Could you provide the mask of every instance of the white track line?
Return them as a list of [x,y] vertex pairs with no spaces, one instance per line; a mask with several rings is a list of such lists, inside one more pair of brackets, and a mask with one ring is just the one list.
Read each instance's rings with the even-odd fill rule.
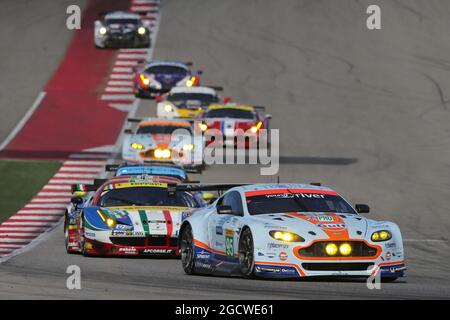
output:
[[134,88],[132,87],[106,87],[105,90],[105,92],[113,92],[128,93],[132,93],[134,90]]
[[106,84],[109,86],[133,86],[133,81],[128,81],[124,80],[120,81],[116,80],[111,80]]
[[110,77],[112,79],[133,79],[134,75],[130,73],[131,74],[111,74]]
[[15,137],[32,115],[41,103],[44,98],[46,94],[46,92],[40,92],[38,96],[30,108],[15,127],[6,138],[0,146],[0,151],[4,149]]

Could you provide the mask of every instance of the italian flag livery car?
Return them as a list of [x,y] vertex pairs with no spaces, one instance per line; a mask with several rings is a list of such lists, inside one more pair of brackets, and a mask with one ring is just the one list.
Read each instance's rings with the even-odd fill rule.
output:
[[[177,240],[180,226],[184,215],[201,205],[197,199],[187,192],[179,193],[173,197],[169,197],[167,191],[168,183],[176,183],[180,181],[171,177],[145,176],[120,176],[109,180],[98,188],[94,185],[77,185],[76,197],[72,198],[73,208],[67,212],[65,219],[65,244],[68,253],[77,252],[86,255],[130,255],[163,254],[177,255]],[[80,198],[85,192],[97,189],[84,199]]]
[[[360,204],[353,208],[339,195],[333,190],[316,185],[300,184],[261,184],[259,185],[235,186],[229,189],[211,205],[194,212],[184,221],[180,231],[180,244],[183,268],[187,274],[201,273],[239,275],[247,277],[284,278],[295,278],[315,276],[359,277],[380,276],[382,280],[389,281],[403,276],[405,267],[402,237],[398,226],[392,222],[367,219],[359,214],[369,212],[369,206]],[[176,190],[201,190],[202,186],[185,188],[180,184]],[[218,185],[218,189],[226,190],[226,187]],[[212,186],[205,186],[210,191]]]

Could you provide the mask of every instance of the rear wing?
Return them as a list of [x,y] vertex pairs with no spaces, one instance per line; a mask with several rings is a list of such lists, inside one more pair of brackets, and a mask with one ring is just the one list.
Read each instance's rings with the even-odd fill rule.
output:
[[254,108],[256,112],[261,113],[266,113],[266,107],[264,106],[253,106],[253,108]]
[[212,89],[216,91],[222,91],[224,90],[222,86],[221,86],[206,85],[203,87],[207,87]]
[[236,187],[248,185],[249,184],[179,184],[177,185],[173,184],[169,184],[167,190],[169,196],[175,196],[176,192],[198,192],[215,191],[219,192],[219,193],[230,189]]

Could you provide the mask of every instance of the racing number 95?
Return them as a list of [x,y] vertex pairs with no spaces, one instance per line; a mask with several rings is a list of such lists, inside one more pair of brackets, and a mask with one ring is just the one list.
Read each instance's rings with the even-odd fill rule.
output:
[[273,315],[273,305],[220,305],[219,309],[219,314],[224,315]]

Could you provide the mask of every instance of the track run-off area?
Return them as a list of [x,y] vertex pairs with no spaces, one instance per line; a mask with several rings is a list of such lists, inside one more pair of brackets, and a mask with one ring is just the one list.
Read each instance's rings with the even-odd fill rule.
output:
[[[6,106],[0,140],[5,141],[1,154],[5,158],[61,160],[61,169],[25,207],[0,226],[0,298],[209,299],[410,298],[450,298],[449,262],[450,196],[450,142],[448,97],[450,61],[448,57],[450,42],[442,41],[449,28],[450,3],[444,0],[417,1],[289,0],[275,1],[163,0],[161,4],[148,0],[113,1],[87,0],[78,2],[84,8],[81,31],[56,31],[53,39],[47,39],[47,52],[36,50],[36,64],[28,65],[27,74],[39,73],[17,98],[0,97],[0,103]],[[192,178],[207,182],[276,182],[320,182],[335,189],[353,203],[368,203],[371,207],[370,218],[395,221],[400,227],[405,241],[407,277],[392,283],[383,283],[380,290],[368,290],[365,281],[333,280],[274,281],[185,275],[178,259],[89,258],[66,254],[60,218],[70,196],[70,184],[86,182],[103,173],[103,166],[118,149],[127,115],[155,116],[154,101],[134,99],[131,89],[131,69],[137,61],[150,57],[194,62],[194,68],[204,69],[203,84],[224,86],[224,95],[244,103],[265,106],[273,116],[272,127],[280,129],[280,170],[278,176],[259,176],[259,166],[239,165],[212,166]],[[145,10],[151,20],[154,40],[152,50],[99,50],[94,48],[92,30],[98,12],[116,9]],[[35,28],[50,34],[53,28],[64,28],[66,1],[42,1],[33,10]],[[382,8],[383,28],[373,32],[365,27],[368,4],[377,4]],[[82,290],[67,290],[66,270],[72,264],[81,268]],[[25,53],[24,61],[33,57],[33,52],[16,45],[15,50]],[[4,12],[17,10],[13,1],[6,1]],[[12,69],[20,67],[5,58],[5,67]],[[62,18],[44,19],[49,12]],[[27,121],[14,129],[25,114]],[[54,59],[40,64],[46,55]],[[5,15],[6,23],[16,23]],[[8,82],[3,72],[0,81]],[[34,112],[26,114],[31,105]]]

